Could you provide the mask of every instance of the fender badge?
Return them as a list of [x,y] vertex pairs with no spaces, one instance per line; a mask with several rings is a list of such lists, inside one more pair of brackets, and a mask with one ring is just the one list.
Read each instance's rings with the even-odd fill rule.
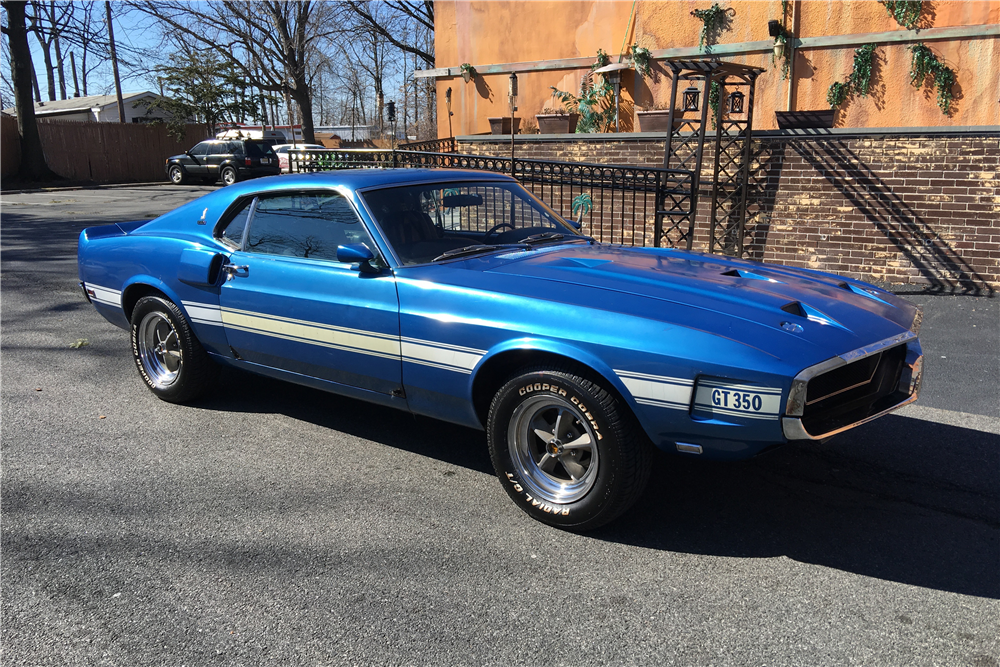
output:
[[206,217],[208,209],[207,206],[203,211],[201,217],[197,222],[198,225],[205,225],[206,223]]

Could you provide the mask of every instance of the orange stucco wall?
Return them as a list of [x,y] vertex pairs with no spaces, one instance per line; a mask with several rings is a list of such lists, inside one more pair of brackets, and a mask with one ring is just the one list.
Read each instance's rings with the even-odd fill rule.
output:
[[[616,59],[624,40],[653,50],[697,46],[702,23],[689,12],[710,7],[711,0],[665,2],[648,0],[484,1],[436,0],[436,66],[455,67],[466,62],[479,66],[493,64],[596,56],[599,47]],[[855,98],[837,112],[837,127],[904,127],[1000,124],[1000,37],[981,38],[926,43],[957,74],[952,116],[942,115],[931,89],[918,90],[909,84],[910,54],[907,43],[879,45],[872,93],[868,98]],[[489,130],[488,116],[508,115],[507,74],[479,75],[468,84],[460,77],[438,78],[439,136],[481,133]],[[796,18],[791,26],[798,38],[903,30],[878,1],[795,0],[789,3]],[[794,66],[792,110],[827,109],[826,92],[832,81],[844,81],[851,71],[855,46],[797,49]],[[577,92],[586,69],[519,72],[519,116],[529,123],[543,107],[559,106],[548,87]],[[754,128],[776,128],[774,110],[788,110],[788,81],[783,80],[766,53],[724,56],[724,60],[767,68],[757,81]],[[1000,24],[1000,0],[926,1],[920,28]],[[767,40],[767,20],[781,18],[781,1],[759,2],[735,0],[719,3],[735,12],[716,41],[720,44]],[[624,77],[622,131],[631,131],[633,105],[641,109],[668,101],[670,80],[661,64],[654,64],[654,76],[643,81],[628,71]],[[445,107],[445,90],[453,89],[451,128]]]

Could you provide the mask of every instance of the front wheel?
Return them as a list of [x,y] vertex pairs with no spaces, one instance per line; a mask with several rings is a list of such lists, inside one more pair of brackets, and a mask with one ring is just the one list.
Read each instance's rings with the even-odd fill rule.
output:
[[507,382],[496,394],[490,407],[487,426],[489,448],[494,468],[504,488],[517,505],[534,518],[557,527],[580,531],[593,529],[612,521],[628,509],[640,495],[648,479],[651,457],[651,445],[635,426],[633,414],[618,399],[598,384],[567,369],[537,368],[520,373]]
[[163,298],[152,296],[140,298],[134,309],[131,320],[131,345],[134,359],[141,377],[154,394],[165,401],[179,403],[194,399],[203,394],[210,386],[214,376],[215,366],[191,330],[183,314],[175,304]]
[[224,167],[221,172],[221,180],[225,186],[231,185],[237,182],[238,178],[237,172],[234,168],[230,167]]
[[187,176],[185,171],[180,166],[174,165],[168,170],[168,176],[171,182],[176,185],[183,185],[187,180]]

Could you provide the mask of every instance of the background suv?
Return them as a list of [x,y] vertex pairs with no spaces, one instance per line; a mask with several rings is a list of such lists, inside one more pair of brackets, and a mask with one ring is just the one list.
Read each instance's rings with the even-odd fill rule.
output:
[[273,140],[243,140],[208,140],[201,142],[185,153],[167,158],[165,165],[165,170],[168,177],[174,184],[182,184],[192,180],[201,180],[205,182],[213,182],[220,180],[227,186],[241,179],[280,174],[277,155],[272,150]]

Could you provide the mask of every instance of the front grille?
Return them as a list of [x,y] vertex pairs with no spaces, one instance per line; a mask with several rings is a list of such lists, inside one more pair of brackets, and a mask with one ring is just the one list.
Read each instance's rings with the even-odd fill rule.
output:
[[858,422],[892,407],[906,398],[907,393],[899,390],[900,379],[905,364],[907,349],[905,344],[900,344],[812,378],[807,385],[806,400],[801,423],[810,435],[817,436],[831,432]]

